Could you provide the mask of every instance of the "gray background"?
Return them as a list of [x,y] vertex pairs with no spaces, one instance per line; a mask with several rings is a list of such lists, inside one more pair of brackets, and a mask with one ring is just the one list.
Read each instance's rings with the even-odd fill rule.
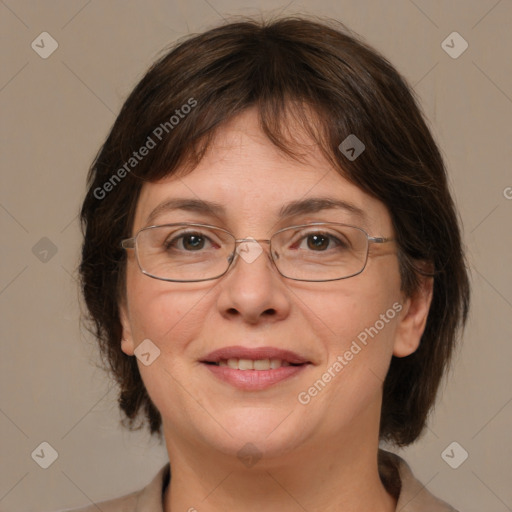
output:
[[[414,86],[444,154],[463,223],[473,282],[473,307],[465,338],[423,439],[403,452],[416,474],[430,490],[463,511],[505,512],[512,509],[510,435],[512,403],[510,362],[512,358],[512,274],[510,269],[512,193],[511,152],[512,78],[510,52],[512,45],[512,2],[508,0],[453,1],[401,0],[260,1],[236,0],[123,1],[77,0],[36,2],[0,0],[1,51],[0,83],[2,168],[0,194],[1,251],[0,306],[2,314],[0,366],[0,511],[48,511],[87,504],[126,493],[144,486],[167,460],[165,448],[143,432],[127,433],[119,425],[115,390],[95,364],[98,357],[91,337],[80,327],[76,272],[81,238],[76,214],[84,194],[86,170],[112,124],[125,97],[164,47],[190,32],[201,32],[231,15],[266,12],[326,14],[345,23],[386,55]],[[440,454],[455,440],[470,454],[458,470],[449,467]],[[455,30],[470,44],[459,58],[449,57],[440,44]],[[60,45],[48,59],[41,58],[30,45],[46,30]],[[30,455],[45,440],[59,453],[49,469],[42,469]],[[463,453],[457,447],[454,458]]]

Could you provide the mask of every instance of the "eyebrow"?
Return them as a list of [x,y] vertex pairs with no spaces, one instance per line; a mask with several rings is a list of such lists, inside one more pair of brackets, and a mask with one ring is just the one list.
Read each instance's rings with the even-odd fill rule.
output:
[[[278,217],[282,219],[304,214],[316,213],[324,210],[333,209],[343,210],[354,215],[364,221],[368,218],[363,210],[348,201],[327,197],[314,197],[310,198],[292,201],[282,206],[278,213]],[[226,212],[225,207],[220,203],[210,201],[191,198],[172,198],[158,205],[149,215],[147,219],[147,225],[152,224],[157,217],[164,213],[177,210],[187,211],[202,214],[219,217],[225,216]]]

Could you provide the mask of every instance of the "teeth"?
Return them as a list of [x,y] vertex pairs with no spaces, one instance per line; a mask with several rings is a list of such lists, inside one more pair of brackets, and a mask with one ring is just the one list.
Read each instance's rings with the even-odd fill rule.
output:
[[256,360],[231,358],[227,360],[220,360],[218,364],[220,366],[226,366],[232,369],[243,370],[266,370],[277,369],[283,366],[290,366],[289,362],[278,359],[266,359]]
[[254,369],[253,361],[248,359],[239,359],[238,364],[238,369],[241,370],[250,370]]
[[256,370],[268,370],[271,368],[269,359],[265,359],[261,360],[255,360],[253,364],[253,369]]
[[239,369],[238,366],[238,359],[228,359],[227,364],[227,366],[233,369]]

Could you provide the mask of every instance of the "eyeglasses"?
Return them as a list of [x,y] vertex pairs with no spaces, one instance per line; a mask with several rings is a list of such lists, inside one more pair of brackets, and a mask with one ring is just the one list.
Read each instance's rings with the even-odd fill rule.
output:
[[140,270],[149,277],[166,281],[181,282],[196,282],[216,279],[224,275],[239,255],[250,264],[262,251],[260,243],[269,243],[269,257],[278,271],[283,277],[299,281],[323,282],[344,279],[360,274],[366,268],[370,243],[387,243],[395,239],[369,236],[362,228],[344,224],[319,222],[288,227],[275,232],[269,240],[239,239],[226,230],[212,225],[192,223],[177,223],[145,227],[138,232],[135,237],[122,240],[121,245],[124,249],[134,249]]

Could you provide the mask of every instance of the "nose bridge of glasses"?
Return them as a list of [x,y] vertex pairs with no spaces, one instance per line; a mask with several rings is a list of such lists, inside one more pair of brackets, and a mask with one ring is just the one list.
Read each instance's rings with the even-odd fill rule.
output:
[[[255,239],[251,237],[247,237],[249,238],[235,239],[235,249],[232,254],[228,257],[228,262],[230,266],[238,256],[247,263],[252,264],[262,253],[266,253],[271,261],[273,259],[270,251],[266,251],[260,243],[267,243],[270,250],[270,239]],[[244,246],[244,244],[248,243],[254,242],[249,246]]]
[[[235,239],[235,253],[241,255],[244,253],[247,255],[242,257],[246,262],[250,263],[256,259],[261,253],[267,252],[261,244],[264,243],[268,244],[269,249],[270,247],[270,239],[255,239],[251,237],[247,237],[249,238]],[[253,244],[244,250],[244,244],[253,242]],[[272,259],[270,252],[269,252],[268,256]],[[248,253],[251,253],[250,257]]]
[[247,238],[239,239],[235,239],[235,243],[250,242],[254,242],[259,243],[261,242],[270,243],[270,240],[268,239],[255,239],[251,237]]

